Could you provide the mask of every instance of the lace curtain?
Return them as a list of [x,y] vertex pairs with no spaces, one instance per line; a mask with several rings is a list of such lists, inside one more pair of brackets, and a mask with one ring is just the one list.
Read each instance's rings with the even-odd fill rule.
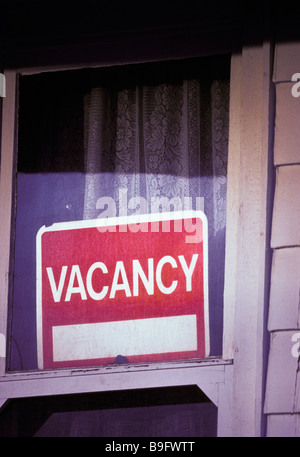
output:
[[202,84],[200,80],[190,79],[174,84],[167,83],[115,90],[101,87],[93,88],[84,99],[86,180],[84,219],[97,218],[100,213],[97,202],[100,197],[109,196],[116,202],[117,212],[121,203],[120,198],[129,200],[134,197],[145,197],[149,208],[140,208],[140,212],[153,211],[152,199],[165,197],[183,208],[185,204],[194,209],[204,209],[209,221],[210,236],[225,228],[227,156],[228,130],[228,82],[221,80],[206,81]]

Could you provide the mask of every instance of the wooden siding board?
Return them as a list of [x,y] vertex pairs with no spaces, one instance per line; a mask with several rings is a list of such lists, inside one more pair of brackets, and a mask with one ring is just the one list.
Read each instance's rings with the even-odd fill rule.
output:
[[291,329],[299,329],[300,287],[300,247],[275,250],[273,257],[271,279],[270,302],[268,325],[269,331]]
[[[274,161],[275,165],[300,163],[300,98],[293,97],[291,90],[295,83],[290,82],[286,83],[276,84],[276,108],[275,131],[274,154]],[[298,68],[300,72],[300,63]]]
[[294,437],[299,436],[299,429],[298,422],[299,424],[299,419],[298,415],[292,414],[277,414],[268,416],[267,431],[267,437]]
[[274,62],[273,81],[275,82],[290,81],[292,74],[300,71],[300,42],[278,42],[275,47]]
[[295,400],[296,380],[298,361],[292,354],[292,346],[293,348],[292,335],[296,332],[292,331],[281,331],[279,332],[272,332],[271,337],[267,378],[266,391],[265,406],[264,410],[266,414],[275,413],[293,413]]
[[272,248],[286,247],[291,246],[300,246],[300,201],[299,197],[300,193],[300,164],[298,165],[293,165],[277,167],[275,195],[274,203],[272,227],[271,244]]

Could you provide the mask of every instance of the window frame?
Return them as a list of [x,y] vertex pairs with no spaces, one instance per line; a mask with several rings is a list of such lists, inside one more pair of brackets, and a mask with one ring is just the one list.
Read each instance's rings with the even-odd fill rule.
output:
[[[18,127],[17,123],[18,101],[18,75],[27,75],[48,71],[50,70],[46,68],[41,70],[33,69],[29,69],[4,72],[9,87],[6,97],[3,102],[3,141],[2,145],[3,155],[3,165],[5,161],[8,169],[10,167],[10,173],[7,168],[5,175],[4,184],[14,192],[14,177],[16,174],[15,165],[17,153],[17,133]],[[223,363],[222,357],[209,357],[211,358],[200,360],[194,359],[190,361],[187,360],[164,363],[155,363],[147,364],[147,371],[156,371],[163,367],[164,370],[174,366],[191,367],[197,367],[204,364],[205,366],[210,365],[217,366]],[[17,379],[18,375],[24,373],[24,371],[18,372],[13,372],[4,370],[5,376],[12,376],[12,379]],[[74,376],[74,372],[80,372],[83,370],[79,369],[63,370],[66,377],[71,370]],[[116,372],[127,372],[131,371],[126,365],[126,368],[121,366]],[[12,225],[7,226],[7,238],[10,231],[13,237]],[[59,67],[52,71],[70,70],[70,67],[65,68]],[[106,367],[99,367],[99,373],[107,372]],[[6,286],[8,288],[6,294],[8,296],[10,289],[14,286],[8,283]],[[6,320],[9,316],[9,303],[7,303]],[[84,369],[86,373],[90,370],[94,371],[95,367],[90,368],[88,367]],[[12,221],[14,209],[12,206],[12,213],[9,219]],[[13,255],[7,255],[12,262]],[[136,364],[134,369],[140,371],[137,364]],[[58,370],[58,378],[60,378],[61,370]],[[7,202],[7,214],[9,209],[9,202]],[[145,370],[145,364],[143,363],[142,369]],[[11,195],[11,204],[13,201],[13,195]],[[36,369],[36,375],[41,371]],[[15,113],[13,113],[13,106],[15,106]],[[57,372],[54,369],[51,375]],[[6,124],[10,126],[10,128],[6,128]],[[14,130],[14,136],[10,135]],[[226,364],[230,363],[226,360]]]

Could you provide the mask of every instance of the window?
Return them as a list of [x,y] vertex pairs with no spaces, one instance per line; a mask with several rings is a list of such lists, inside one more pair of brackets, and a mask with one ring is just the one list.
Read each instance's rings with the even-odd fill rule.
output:
[[[14,223],[14,243],[11,264],[13,280],[11,291],[11,305],[7,365],[9,371],[37,369],[36,314],[36,235],[41,226],[61,222],[94,219],[104,215],[108,207],[100,204],[106,198],[116,203],[115,211],[121,211],[121,191],[126,194],[127,201],[141,196],[149,205],[146,211],[154,210],[150,203],[156,196],[161,205],[157,211],[164,210],[163,201],[173,210],[175,204],[187,204],[194,209],[203,209],[208,219],[208,237],[210,356],[220,356],[222,352],[226,187],[229,95],[229,57],[218,57],[104,68],[63,71],[19,76],[18,145],[15,188],[16,200]],[[138,210],[137,204],[128,209],[129,214]]]

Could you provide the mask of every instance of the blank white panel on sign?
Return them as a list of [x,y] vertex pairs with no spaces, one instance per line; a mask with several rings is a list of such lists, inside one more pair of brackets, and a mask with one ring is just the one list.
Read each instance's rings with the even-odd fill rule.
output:
[[189,351],[197,350],[197,334],[196,315],[177,316],[108,322],[55,326],[52,328],[53,338],[53,357],[54,361],[67,361],[97,358],[115,357],[120,354],[130,356],[144,354],[155,354],[172,352]]

